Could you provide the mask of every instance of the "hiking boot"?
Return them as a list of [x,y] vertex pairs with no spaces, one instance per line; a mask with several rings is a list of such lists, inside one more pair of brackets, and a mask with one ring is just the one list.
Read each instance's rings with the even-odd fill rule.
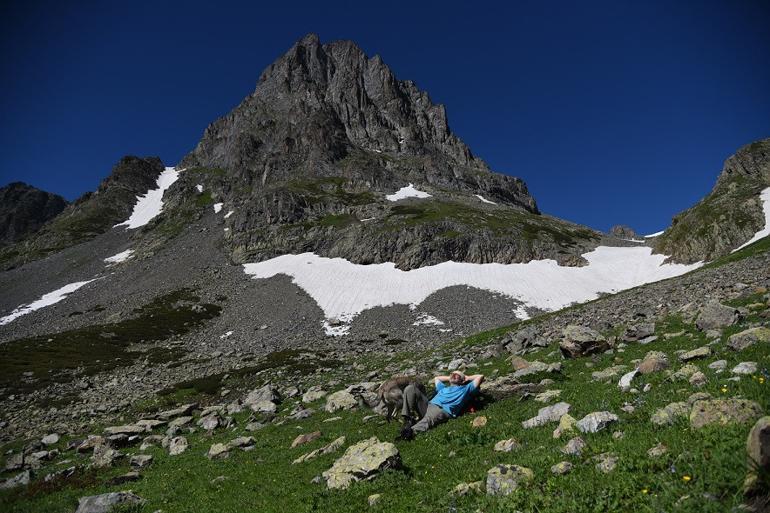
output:
[[414,419],[411,417],[403,417],[402,431],[407,428],[411,428],[415,423]]
[[413,440],[415,436],[415,434],[411,427],[404,427],[401,431],[399,435],[396,439],[396,440],[400,440],[409,441]]

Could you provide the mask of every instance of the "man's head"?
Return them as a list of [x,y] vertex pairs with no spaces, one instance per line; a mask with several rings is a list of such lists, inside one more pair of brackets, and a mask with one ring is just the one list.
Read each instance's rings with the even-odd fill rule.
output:
[[466,379],[464,374],[462,372],[458,371],[454,371],[450,373],[449,378],[450,384],[455,385],[460,385],[464,384]]

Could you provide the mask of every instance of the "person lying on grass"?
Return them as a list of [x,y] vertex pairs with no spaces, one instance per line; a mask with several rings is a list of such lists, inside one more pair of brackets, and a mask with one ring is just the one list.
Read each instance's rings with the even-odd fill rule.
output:
[[481,384],[485,378],[482,374],[467,376],[458,371],[452,371],[449,376],[436,376],[434,380],[436,395],[429,401],[424,392],[413,383],[404,388],[402,414],[404,425],[398,439],[409,440],[413,439],[416,433],[424,432],[450,419],[461,415],[465,407],[473,396],[478,393]]

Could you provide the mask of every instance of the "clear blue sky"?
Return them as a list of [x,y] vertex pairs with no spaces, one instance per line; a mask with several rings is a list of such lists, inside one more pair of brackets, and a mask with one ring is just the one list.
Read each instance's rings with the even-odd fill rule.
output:
[[523,177],[544,212],[604,230],[623,222],[646,234],[667,227],[672,215],[696,202],[710,190],[725,158],[742,145],[770,135],[770,5],[769,1],[527,2],[270,2],[99,2],[9,1],[0,4],[0,184],[20,180],[72,199],[94,188],[123,154],[158,155],[170,166],[195,146],[207,124],[230,110],[252,91],[260,72],[306,33],[317,32],[322,40],[353,39],[370,55],[380,54],[400,79],[411,79],[447,108],[451,128],[496,171]]

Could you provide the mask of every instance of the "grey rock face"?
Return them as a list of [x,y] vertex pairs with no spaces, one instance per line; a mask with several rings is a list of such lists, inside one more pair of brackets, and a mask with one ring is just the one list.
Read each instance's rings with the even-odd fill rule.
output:
[[67,205],[66,200],[60,196],[40,190],[29,185],[19,182],[14,182],[0,189],[0,247],[14,243],[37,231],[44,224],[58,215]]
[[522,422],[522,427],[527,429],[541,426],[551,422],[558,422],[562,416],[568,413],[570,408],[570,404],[565,402],[560,402],[550,406],[542,408],[538,411],[537,416]]
[[712,260],[717,257],[725,255],[748,240],[764,227],[765,219],[759,195],[762,190],[770,185],[770,139],[764,139],[742,147],[734,155],[727,159],[715,186],[707,197],[694,206],[674,217],[670,228],[654,240],[655,252],[670,255],[673,261],[687,263]]
[[[322,45],[315,35],[306,36],[264,71],[253,93],[229,114],[209,125],[197,147],[179,163],[209,180],[206,187],[217,200],[235,208],[226,242],[235,262],[261,260],[282,254],[310,251],[329,257],[342,257],[359,264],[395,262],[401,270],[448,261],[519,263],[536,258],[553,258],[564,265],[585,265],[581,254],[599,242],[598,232],[542,215],[521,179],[491,172],[449,129],[444,106],[436,105],[410,81],[398,81],[379,56],[369,58],[351,41],[337,41]],[[411,183],[432,195],[428,200],[386,201],[384,197]],[[204,170],[221,169],[226,179],[214,178]],[[179,191],[195,186],[183,178]],[[483,203],[476,194],[496,204]]]
[[630,227],[626,225],[615,225],[610,229],[609,234],[615,237],[623,239],[635,239],[638,237],[635,231]]

